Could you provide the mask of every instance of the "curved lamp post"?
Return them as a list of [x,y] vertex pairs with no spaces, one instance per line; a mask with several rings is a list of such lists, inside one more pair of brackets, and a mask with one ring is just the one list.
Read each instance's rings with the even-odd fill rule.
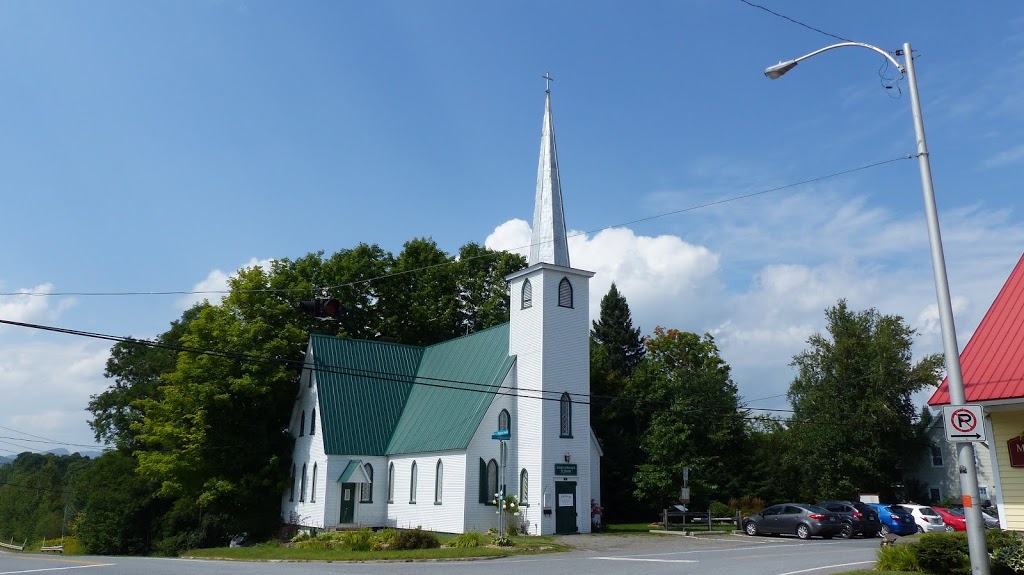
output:
[[[911,45],[906,42],[903,47],[905,66],[901,64],[886,51],[873,45],[854,42],[845,42],[825,47],[797,58],[768,67],[763,73],[770,79],[777,79],[795,67],[799,62],[833,49],[845,47],[857,47],[869,49],[883,56],[901,72],[907,74],[917,145],[917,149],[927,221],[935,288],[940,320],[951,405],[965,405],[965,397],[949,289],[938,218],[929,158],[924,129]],[[973,575],[989,575],[989,566],[984,533],[984,525],[979,506],[973,502],[979,502],[979,496],[973,444],[959,441],[957,446],[961,493],[972,505],[964,507],[968,522],[968,540]]]

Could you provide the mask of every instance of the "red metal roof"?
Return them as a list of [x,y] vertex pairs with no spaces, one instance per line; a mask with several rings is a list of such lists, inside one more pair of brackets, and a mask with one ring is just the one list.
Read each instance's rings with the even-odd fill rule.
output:
[[[1024,398],[1024,256],[1022,256],[960,356],[966,399],[967,403]],[[945,379],[927,403],[933,407],[950,403],[948,383]]]

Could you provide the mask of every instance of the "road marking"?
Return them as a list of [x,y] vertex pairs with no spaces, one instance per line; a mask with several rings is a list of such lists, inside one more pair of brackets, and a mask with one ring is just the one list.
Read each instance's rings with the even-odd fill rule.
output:
[[697,560],[673,559],[638,558],[630,557],[594,557],[590,559],[602,560],[625,561],[651,562],[672,563],[697,563]]
[[818,567],[795,571],[792,571],[779,574],[777,575],[792,575],[825,569],[865,564],[871,563],[875,563],[875,561],[863,561],[861,562],[857,562],[840,564],[825,566]]
[[26,570],[12,571],[0,572],[0,575],[9,575],[42,572],[64,570],[86,568],[104,566],[110,566],[115,564],[98,564],[94,563],[92,564],[63,567],[45,568]]

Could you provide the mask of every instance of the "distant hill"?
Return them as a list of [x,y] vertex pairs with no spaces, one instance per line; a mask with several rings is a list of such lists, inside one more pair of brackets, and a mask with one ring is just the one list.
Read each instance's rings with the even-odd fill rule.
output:
[[15,456],[0,456],[0,465],[3,465],[12,462],[17,457]]

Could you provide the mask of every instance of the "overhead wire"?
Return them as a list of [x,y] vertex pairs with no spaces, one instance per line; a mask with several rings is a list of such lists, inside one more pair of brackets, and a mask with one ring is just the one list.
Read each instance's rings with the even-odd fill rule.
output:
[[[861,171],[904,160],[916,158],[914,153],[868,164],[755,192],[730,197],[636,219],[570,234],[566,238],[571,238],[593,234],[608,230],[746,199]],[[309,288],[269,288],[263,289],[220,290],[124,291],[93,292],[79,291],[45,292],[22,291],[10,292],[0,292],[0,296],[63,297],[81,297],[193,295],[220,295],[234,293],[275,293],[308,292]],[[356,281],[320,287],[328,291],[347,287],[351,287],[410,274],[453,265],[484,258],[490,258],[507,253],[514,253],[531,248],[533,243],[522,246],[440,263],[381,275]]]
[[748,0],[739,0],[743,3],[749,6],[760,9],[775,16],[826,36],[846,42],[854,42],[854,41],[825,31],[816,27],[812,26],[770,9],[762,5],[756,4]]

